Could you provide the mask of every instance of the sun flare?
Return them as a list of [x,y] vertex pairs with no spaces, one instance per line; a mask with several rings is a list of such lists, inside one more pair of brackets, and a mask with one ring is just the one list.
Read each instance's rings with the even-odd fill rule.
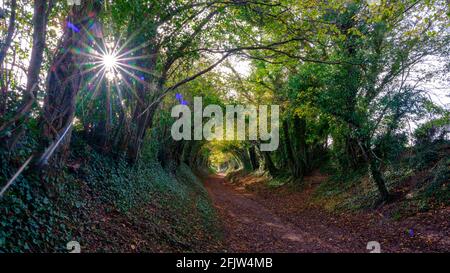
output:
[[115,68],[117,65],[117,59],[115,55],[111,54],[105,54],[103,57],[102,62],[104,66],[107,70],[111,70]]
[[138,60],[149,58],[149,55],[140,55],[136,52],[145,45],[141,44],[131,48],[126,47],[131,43],[132,37],[120,43],[120,38],[116,41],[104,41],[100,42],[92,41],[89,44],[83,43],[84,48],[74,51],[75,53],[90,58],[87,62],[83,63],[82,74],[92,73],[92,76],[85,86],[94,92],[94,97],[97,95],[103,81],[112,84],[122,93],[122,87],[134,94],[134,82],[146,85],[145,74],[154,74],[150,71],[136,64]]

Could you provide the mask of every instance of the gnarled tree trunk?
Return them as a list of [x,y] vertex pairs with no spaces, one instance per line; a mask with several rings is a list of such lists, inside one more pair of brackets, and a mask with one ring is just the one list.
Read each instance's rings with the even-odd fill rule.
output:
[[16,0],[12,0],[10,5],[11,11],[7,33],[7,35],[4,41],[0,43],[0,80],[0,84],[2,95],[2,100],[0,103],[0,117],[6,112],[7,98],[7,90],[8,86],[7,79],[5,71],[6,71],[6,65],[3,63],[6,57],[7,53],[12,41],[15,30],[16,14],[17,2]]
[[[100,36],[95,31],[99,29],[97,18],[101,10],[102,5],[100,0],[88,0],[82,1],[82,5],[74,5],[66,21],[66,27],[50,69],[47,80],[47,92],[44,99],[44,103],[42,119],[42,135],[47,142],[53,142],[57,140],[73,121],[75,113],[75,100],[82,83],[83,78],[81,74],[83,70],[83,63],[89,61],[89,57],[76,52],[87,50],[86,45],[92,45],[94,41],[93,35]],[[63,163],[67,157],[71,136],[71,129],[69,129],[53,158],[52,162]]]
[[9,20],[9,24],[6,38],[4,42],[2,44],[0,48],[0,64],[2,64],[5,58],[12,41],[15,29],[16,14],[17,2],[16,0],[12,0],[11,3],[11,12]]
[[257,170],[259,167],[260,166],[258,156],[257,158],[256,150],[254,146],[255,145],[250,145],[249,149],[248,150],[249,155],[253,170]]
[[277,174],[278,172],[278,170],[273,162],[272,158],[271,157],[269,152],[263,151],[262,153],[264,158],[265,166],[266,169],[268,170],[269,174],[273,176]]

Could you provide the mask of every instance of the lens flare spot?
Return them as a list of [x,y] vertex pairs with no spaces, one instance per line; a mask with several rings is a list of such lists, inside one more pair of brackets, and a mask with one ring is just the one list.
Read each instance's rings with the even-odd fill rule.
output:
[[106,69],[111,70],[117,65],[117,59],[114,55],[110,54],[107,54],[103,56],[103,65],[104,65]]

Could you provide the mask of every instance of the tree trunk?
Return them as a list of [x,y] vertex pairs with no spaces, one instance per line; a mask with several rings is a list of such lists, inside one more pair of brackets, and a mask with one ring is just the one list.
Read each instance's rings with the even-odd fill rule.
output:
[[283,128],[284,146],[286,154],[287,159],[286,162],[292,174],[294,173],[295,165],[295,159],[293,155],[291,147],[292,147],[291,140],[290,142],[289,129],[288,120],[284,120],[286,121],[283,121]]
[[189,156],[192,149],[193,144],[192,141],[185,141],[181,157],[181,161],[187,164],[189,164]]
[[231,151],[231,152],[240,164],[240,167],[246,172],[251,172],[252,170],[252,166],[249,155],[248,154],[247,149],[243,148],[236,148]]
[[301,169],[298,161],[298,157],[296,155],[295,157],[296,151],[294,144],[291,139],[291,136],[289,131],[289,127],[288,120],[287,120],[283,122],[283,127],[285,143],[285,147],[287,159],[287,164],[291,172],[292,177],[296,180],[298,179],[302,179],[303,177],[301,172],[300,171]]
[[139,159],[141,147],[144,140],[147,129],[151,127],[153,121],[153,117],[157,107],[157,103],[151,107],[144,113],[143,112],[147,109],[141,105],[137,107],[134,113],[134,124],[133,129],[131,133],[130,141],[128,147],[128,157],[131,162],[135,162]]
[[194,165],[195,159],[202,145],[202,141],[193,141],[192,146],[192,147],[190,150],[189,157],[189,161],[188,166],[192,167],[190,168],[195,168],[195,163]]
[[[75,53],[86,49],[86,45],[92,45],[92,36],[99,33],[92,33],[91,30],[99,29],[93,24],[98,24],[97,17],[101,10],[102,5],[100,0],[87,0],[82,2],[82,5],[76,5],[72,7],[71,13],[67,18],[67,25],[49,72],[47,80],[47,92],[44,99],[44,103],[42,119],[42,136],[48,142],[52,142],[58,139],[66,128],[69,128],[73,120],[75,113],[75,102],[77,94],[80,89],[83,78],[80,74],[83,68],[82,64],[89,61],[89,57]],[[71,135],[71,129],[69,129],[63,141],[62,140],[58,149],[57,155],[53,156],[53,163],[58,162],[63,164],[68,154]]]
[[262,156],[262,157],[264,161],[264,169],[268,171],[270,175],[275,176],[277,175],[279,171],[273,162],[269,152],[265,151],[260,151],[258,148],[258,150]]
[[248,150],[249,150],[249,154],[251,163],[253,170],[257,170],[259,167],[259,163],[256,152],[255,147],[252,145],[251,145]]
[[380,170],[380,165],[379,160],[374,157],[371,153],[372,153],[372,151],[368,151],[367,156],[370,172],[379,192],[381,201],[384,202],[389,201],[391,196],[390,195],[387,189],[385,181],[382,174]]
[[[15,30],[15,21],[17,4],[16,0],[11,0],[11,11],[7,33],[7,35],[4,41],[0,43],[1,44],[0,51],[0,81],[1,85],[2,99],[0,107],[0,116],[3,116],[6,112],[8,86],[9,87],[7,72],[7,67],[4,63],[6,56],[11,44]],[[15,59],[15,55],[13,58]],[[0,132],[2,131],[0,128]]]
[[[47,0],[36,0],[34,3],[33,26],[33,43],[29,66],[27,73],[27,83],[23,101],[13,118],[12,118],[0,127],[0,131],[11,125],[29,113],[37,96],[39,81],[39,77],[43,59],[43,54],[45,47],[46,30],[48,21],[48,17],[53,7],[53,1],[49,1],[47,5]],[[24,132],[24,126],[20,130],[16,130],[10,141],[9,148],[12,148]],[[24,122],[24,123],[28,120],[28,116]]]
[[295,174],[296,174],[295,178],[302,180],[305,175],[307,174],[308,168],[310,164],[308,159],[308,155],[306,141],[306,120],[297,116],[294,116],[293,124],[294,128],[294,134],[296,137],[297,146],[293,153],[296,158],[296,168]]
[[3,62],[6,57],[7,52],[11,44],[15,30],[16,12],[17,5],[17,1],[16,0],[12,0],[11,3],[11,12],[9,20],[9,24],[8,29],[7,36],[0,49],[0,64],[3,64]]

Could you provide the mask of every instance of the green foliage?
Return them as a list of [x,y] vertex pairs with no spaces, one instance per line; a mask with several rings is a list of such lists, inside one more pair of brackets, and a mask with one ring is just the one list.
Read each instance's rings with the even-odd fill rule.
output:
[[328,196],[338,195],[346,192],[350,190],[354,186],[359,184],[366,173],[364,169],[360,169],[356,171],[337,172],[328,179],[325,183],[320,184],[316,192],[317,198]]
[[[182,165],[174,175],[162,168],[151,155],[144,156],[144,160],[140,161],[134,165],[130,165],[123,156],[115,158],[97,153],[76,134],[73,146],[76,150],[72,158],[75,162],[83,161],[79,170],[74,174],[64,170],[56,174],[39,176],[31,173],[20,176],[14,185],[0,201],[0,252],[65,252],[66,243],[72,240],[82,241],[86,233],[93,232],[88,224],[94,215],[86,215],[85,210],[93,213],[92,208],[101,207],[115,210],[126,215],[133,215],[143,207],[152,204],[163,207],[169,215],[175,215],[176,221],[170,223],[177,234],[168,234],[176,241],[189,241],[194,228],[203,230],[203,234],[212,234],[218,238],[220,234],[217,228],[217,221],[214,210],[200,181],[195,177],[187,166]],[[8,164],[2,164],[3,177],[11,177],[15,170]],[[8,162],[10,156],[20,162],[24,158],[17,155],[8,155],[2,151],[2,162]],[[146,220],[158,228],[162,220],[155,215]],[[184,216],[194,212],[199,217],[190,218]],[[191,245],[193,251],[197,246]],[[89,199],[85,194],[92,195]]]
[[[150,216],[149,221],[156,226],[167,219],[175,231],[174,240],[186,242],[196,222],[203,232],[214,230],[216,221],[211,205],[201,184],[189,169],[225,165],[242,169],[230,176],[252,171],[256,156],[276,173],[271,185],[275,187],[284,183],[288,175],[299,176],[319,167],[333,174],[330,180],[320,185],[317,194],[318,198],[342,197],[340,208],[357,208],[374,202],[377,196],[371,178],[377,177],[390,189],[396,190],[417,177],[417,183],[409,188],[421,208],[430,208],[433,202],[447,203],[449,199],[449,113],[429,100],[425,86],[446,76],[448,69],[420,68],[431,58],[447,61],[449,51],[448,10],[446,1],[382,1],[378,6],[362,1],[284,0],[273,4],[265,1],[216,1],[157,0],[137,1],[105,1],[99,19],[105,41],[114,40],[121,49],[121,78],[104,82],[93,69],[61,81],[82,82],[77,101],[61,101],[61,106],[74,104],[76,119],[67,169],[37,175],[27,169],[0,202],[0,252],[64,251],[65,242],[80,235],[79,227],[91,219],[84,212],[96,206],[106,210],[116,210],[122,215],[132,215],[150,203],[174,217]],[[175,142],[170,137],[170,127],[173,121],[169,110],[177,101],[169,90],[182,94],[188,105],[196,95],[203,97],[204,104],[280,104],[283,129],[279,151],[263,154],[249,149],[260,143],[250,142]],[[26,71],[32,42],[29,38],[33,4],[22,2],[18,11],[15,37],[1,70],[0,126],[8,122],[22,103],[25,82],[22,70]],[[39,110],[45,85],[39,84],[33,109],[1,130],[0,139],[7,147],[14,133],[24,130],[16,145],[0,150],[2,186],[31,154],[46,149],[38,141],[43,119]],[[70,8],[59,1],[51,12],[42,71],[50,71],[61,30],[60,22],[64,22]],[[237,72],[232,61],[223,63],[232,73],[225,73],[218,69],[197,78],[191,76],[211,66],[217,54],[232,49],[235,58],[247,58],[251,66],[250,75],[244,76]],[[413,146],[409,147],[411,137],[405,129],[410,120],[425,121],[413,134]],[[91,64],[74,64],[87,69],[94,68],[99,60],[91,56]],[[178,83],[184,83],[174,90],[170,87]],[[194,214],[193,220],[181,216]],[[50,94],[44,104],[53,99]]]
[[[209,196],[208,195],[202,183],[193,173],[190,167],[185,164],[181,164],[177,169],[176,174],[177,179],[186,187],[186,192],[196,193],[198,196],[191,196],[188,198],[193,198],[195,209],[200,216],[201,221],[203,226],[207,228],[206,232],[210,232],[214,234],[216,238],[221,235],[218,229],[217,230],[218,221],[216,213],[210,199],[206,197]],[[186,213],[190,213],[190,211],[186,211]]]
[[[67,192],[66,191],[74,181],[70,176],[64,176],[54,179],[40,179],[35,175],[30,175],[26,177],[21,177],[16,180],[13,186],[0,201],[0,252],[60,252],[64,251],[66,243],[71,240],[74,231],[69,228],[73,219],[71,219],[69,209],[73,209],[72,205],[66,201],[74,198],[75,191]],[[48,194],[49,190],[54,193],[52,195]]]
[[443,159],[432,169],[432,173],[426,178],[431,181],[425,185],[422,192],[425,198],[429,199],[433,199],[434,202],[441,203],[445,205],[449,205],[450,203],[450,156],[445,159]]

